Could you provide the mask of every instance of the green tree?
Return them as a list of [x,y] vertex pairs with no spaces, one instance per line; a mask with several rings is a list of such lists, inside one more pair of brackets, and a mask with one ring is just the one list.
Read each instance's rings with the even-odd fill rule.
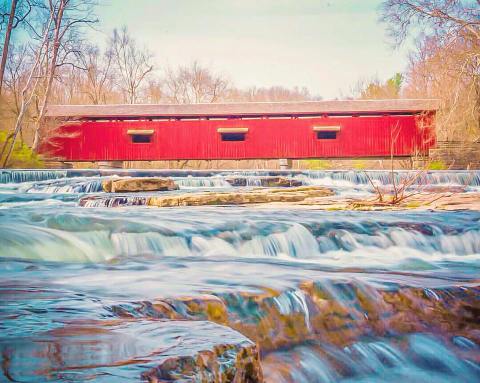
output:
[[356,87],[354,91],[360,99],[386,99],[399,98],[403,82],[403,75],[400,73],[396,73],[394,76],[388,79],[384,82],[382,82],[377,78],[369,80],[364,80],[359,82]]

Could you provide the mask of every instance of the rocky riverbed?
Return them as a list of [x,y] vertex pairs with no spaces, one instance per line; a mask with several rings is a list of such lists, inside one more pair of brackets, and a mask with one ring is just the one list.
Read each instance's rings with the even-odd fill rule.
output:
[[[0,171],[0,381],[53,382],[258,382],[273,383],[302,382],[341,383],[364,382],[480,382],[480,213],[479,208],[480,172],[432,172],[407,189],[408,197],[398,204],[387,203],[394,189],[389,173],[337,172],[310,172],[273,174],[265,172],[200,173],[57,171]],[[381,203],[368,177],[385,197]]]
[[[79,204],[83,207],[98,207],[141,206],[164,207],[187,206],[258,205],[263,205],[272,207],[307,206],[318,209],[333,210],[394,210],[417,209],[460,210],[480,210],[480,192],[465,193],[465,188],[457,185],[447,186],[426,185],[418,190],[405,191],[401,200],[397,202],[392,202],[394,196],[384,189],[383,200],[379,200],[378,195],[345,198],[337,195],[332,188],[317,186],[301,186],[302,182],[298,180],[281,177],[261,177],[259,183],[268,187],[254,187],[250,189],[239,189],[228,191],[206,191],[191,193],[155,195],[140,195],[145,192],[178,190],[179,186],[172,179],[157,177],[146,177],[144,178],[124,178],[107,180],[102,182],[102,187],[105,192],[114,194],[96,196],[87,196],[80,199]],[[248,183],[246,178],[239,177],[225,179],[230,185],[239,186],[244,186]],[[117,193],[141,193],[133,197],[128,194],[117,197]]]

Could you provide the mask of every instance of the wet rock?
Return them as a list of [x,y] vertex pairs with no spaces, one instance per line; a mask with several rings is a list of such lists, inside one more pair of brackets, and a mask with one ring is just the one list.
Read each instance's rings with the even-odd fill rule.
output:
[[367,200],[353,199],[344,202],[341,209],[348,210],[374,210],[378,211],[387,210],[396,210],[415,209],[424,210],[428,209],[437,210],[480,210],[480,193],[423,193],[419,194],[413,194],[400,202],[395,204],[390,203],[392,196],[385,196],[385,203],[372,199]]
[[115,316],[123,318],[146,318],[181,320],[207,320],[222,324],[227,324],[227,309],[224,302],[218,297],[214,295],[202,294],[204,295],[186,296],[182,296],[174,298],[165,298],[152,301],[146,301],[112,306],[111,311]]
[[208,321],[180,321],[115,319],[117,320],[80,320],[61,324],[57,323],[58,328],[45,332],[38,337],[42,341],[34,342],[26,337],[11,339],[10,344],[0,343],[0,352],[9,363],[5,368],[15,370],[14,381],[92,381],[103,380],[106,375],[109,382],[123,382],[146,381],[151,383],[172,382],[239,383],[244,382],[257,383],[264,382],[257,349],[255,344],[237,331]]
[[230,192],[209,192],[178,194],[157,195],[152,197],[128,196],[120,196],[116,197],[106,196],[89,196],[81,198],[79,202],[80,206],[87,207],[108,207],[129,206],[144,205],[160,207],[187,206],[222,205],[237,205],[256,204],[279,203],[294,203],[303,202],[308,204],[310,199],[319,198],[334,195],[332,190],[324,187],[310,186],[299,187],[284,189],[255,189],[250,191]]
[[271,187],[298,187],[303,185],[303,181],[285,177],[281,177],[270,176],[266,177],[261,177],[255,178],[255,185],[250,185],[248,177],[241,177],[227,178],[226,180],[230,185],[238,187],[252,186]]
[[142,374],[142,378],[152,383],[167,382],[183,382],[240,383],[259,383],[263,382],[263,377],[258,353],[252,343],[248,345],[222,345],[216,346],[211,350],[200,351],[196,355],[180,356],[175,356],[168,359],[157,367],[147,372]]
[[138,178],[129,178],[111,179],[103,181],[102,184],[103,190],[110,193],[131,192],[163,191],[176,190],[179,188],[172,179],[156,177],[140,177]]
[[278,189],[257,189],[253,191],[233,192],[223,192],[193,193],[177,195],[171,195],[150,197],[147,204],[151,206],[163,207],[180,206],[224,205],[262,204],[276,202],[284,202],[291,203],[304,201],[308,198],[315,198],[332,195],[333,193],[330,189],[322,187],[299,187],[286,190]]
[[[256,345],[239,333],[226,327],[203,321],[201,322],[180,322],[166,322],[170,326],[183,326],[183,331],[189,331],[182,334],[184,338],[165,353],[170,356],[161,361],[157,366],[143,373],[141,377],[151,383],[168,382],[191,382],[234,383],[238,382],[259,383],[263,382],[263,375]],[[194,329],[192,333],[190,326]]]
[[471,335],[476,331],[480,339],[480,325],[476,319],[480,312],[479,287],[457,287],[430,289],[410,287],[391,287],[387,289],[379,289],[364,283],[340,281],[302,282],[298,288],[281,292],[269,289],[256,293],[243,292],[160,299],[149,303],[140,302],[130,307],[118,307],[113,311],[117,315],[126,318],[158,318],[195,321],[209,320],[232,328],[258,344],[262,353],[294,346],[309,341],[319,341],[340,347],[344,347],[366,336],[382,336],[434,331],[439,334]]
[[416,189],[424,193],[463,193],[467,191],[467,187],[466,186],[454,185],[428,185],[424,186],[420,186]]
[[141,197],[127,197],[125,196],[111,197],[88,196],[80,199],[79,204],[82,207],[109,207],[132,206],[143,206],[147,204],[149,198]]

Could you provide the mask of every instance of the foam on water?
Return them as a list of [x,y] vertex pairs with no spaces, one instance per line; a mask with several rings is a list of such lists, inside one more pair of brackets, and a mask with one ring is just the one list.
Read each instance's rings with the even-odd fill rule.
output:
[[194,177],[191,176],[187,177],[174,177],[174,182],[182,189],[206,189],[204,188],[212,189],[223,188],[232,189],[231,185],[223,178],[218,176],[210,177]]
[[102,179],[98,178],[85,178],[73,178],[57,180],[51,180],[39,182],[29,182],[18,187],[19,191],[27,193],[42,193],[46,194],[67,193],[95,193],[102,192]]
[[[243,207],[201,207],[149,208],[142,206],[150,193],[104,196],[100,181],[116,173],[36,171],[1,172],[0,201],[0,379],[37,382],[54,381],[139,381],[146,368],[157,368],[164,359],[188,353],[187,373],[191,374],[198,359],[192,350],[201,350],[205,356],[221,343],[221,348],[233,342],[260,345],[266,383],[307,382],[345,383],[362,382],[480,382],[479,311],[478,291],[480,270],[480,212],[466,211],[442,212],[333,212],[298,209],[266,210]],[[260,186],[262,177],[282,175],[310,184],[328,185],[340,193],[370,193],[370,183],[363,172],[312,171],[300,172],[246,172],[176,173],[174,177],[182,190],[233,189],[226,178],[247,177],[243,187]],[[479,187],[479,172],[431,172],[424,181],[437,185],[469,185],[470,191]],[[391,183],[389,172],[371,172],[373,181],[386,187]],[[227,349],[218,362],[222,369],[235,362],[238,355]],[[85,205],[79,206],[81,196],[92,192]],[[121,175],[138,176],[138,171],[125,171]],[[144,171],[143,176],[170,174]]]
[[[399,342],[395,340],[366,340],[341,349],[326,345],[301,346],[290,351],[274,353],[266,359],[272,362],[271,370],[267,362],[267,381],[273,381],[281,383],[287,382],[356,383],[405,382],[406,379],[418,383],[443,382],[477,382],[480,378],[480,368],[474,363],[463,360],[449,350],[444,342],[427,335],[419,334],[413,334],[406,337]],[[292,359],[301,361],[286,373],[274,368],[282,362],[288,364]],[[344,368],[339,369],[336,365],[340,365]]]
[[38,181],[47,180],[52,179],[63,178],[67,177],[67,170],[4,170],[0,170],[0,184],[11,183],[16,183]]
[[[240,258],[271,258],[293,262],[309,262],[340,267],[358,266],[362,267],[395,267],[415,259],[425,263],[435,264],[450,260],[472,263],[480,262],[480,243],[479,214],[470,213],[471,220],[442,224],[441,216],[429,223],[428,213],[419,216],[428,221],[420,225],[411,217],[401,216],[405,219],[393,225],[389,220],[373,222],[364,214],[337,213],[334,221],[331,213],[323,213],[322,224],[315,222],[322,215],[314,212],[295,213],[295,217],[286,212],[284,217],[270,213],[273,220],[266,223],[263,217],[248,216],[249,209],[242,208],[220,208],[215,212],[197,212],[191,221],[178,222],[179,217],[189,209],[180,207],[174,214],[147,209],[143,211],[139,223],[131,220],[133,212],[114,211],[110,213],[113,220],[94,218],[83,219],[91,214],[83,209],[81,215],[73,214],[52,215],[47,213],[48,221],[28,218],[25,222],[12,225],[4,224],[1,235],[4,244],[0,250],[0,257],[13,257],[64,262],[105,262],[118,257],[159,256],[184,256],[199,257],[210,256]],[[202,216],[214,218],[212,224],[200,224],[197,219]],[[379,213],[377,217],[389,218],[393,215]],[[244,214],[246,219],[237,219]]]

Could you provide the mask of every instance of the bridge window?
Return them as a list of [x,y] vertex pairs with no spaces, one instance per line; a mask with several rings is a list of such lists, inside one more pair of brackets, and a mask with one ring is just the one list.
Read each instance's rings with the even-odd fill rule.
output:
[[132,129],[134,130],[128,130],[127,133],[131,138],[131,142],[134,143],[151,143],[154,130],[136,130]]
[[337,138],[337,135],[340,130],[340,126],[317,126],[313,128],[313,129],[316,134],[317,139],[328,140],[333,140]]
[[151,141],[151,135],[145,135],[133,134],[132,136],[131,134],[131,139],[132,143],[150,143]]
[[222,141],[245,141],[245,133],[222,133],[221,136]]
[[336,139],[337,137],[337,132],[327,131],[318,131],[317,134],[317,139]]
[[248,128],[245,128],[242,127],[238,128],[218,128],[217,131],[221,136],[221,140],[224,141],[245,141],[246,137],[246,133],[248,132]]

